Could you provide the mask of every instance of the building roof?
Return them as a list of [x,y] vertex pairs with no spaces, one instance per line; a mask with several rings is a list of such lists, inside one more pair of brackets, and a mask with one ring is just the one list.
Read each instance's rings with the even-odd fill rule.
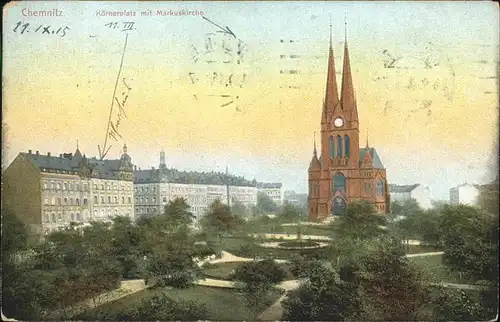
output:
[[241,186],[256,187],[258,183],[254,180],[250,181],[240,176],[229,175],[219,172],[214,172],[180,171],[175,169],[162,168],[158,169],[134,170],[133,175],[133,179],[134,183],[154,183],[165,182],[187,184],[227,185],[228,184],[232,186]]
[[377,153],[375,148],[360,148],[360,158],[359,156],[360,163],[359,163],[361,167],[361,165],[362,161],[366,152],[369,151],[370,154],[372,158],[372,162],[373,168],[378,169],[385,169]]
[[388,187],[389,189],[389,193],[404,193],[413,191],[415,188],[419,186],[419,184],[407,185],[401,185],[389,184]]
[[258,182],[257,184],[257,188],[262,189],[279,188],[280,188],[282,187],[282,183],[266,183]]
[[121,161],[119,160],[97,160],[96,158],[88,159],[84,156],[82,157],[78,149],[75,154],[67,153],[56,156],[28,153],[19,153],[41,171],[44,169],[65,171],[72,172],[77,172],[81,170],[82,161],[88,162],[89,166],[93,169],[97,170],[97,177],[103,179],[119,179],[115,172],[120,169]]
[[71,171],[75,171],[77,164],[71,159],[61,157],[56,157],[45,155],[36,154],[30,153],[19,153],[36,167],[39,169],[45,168],[46,169],[62,170]]

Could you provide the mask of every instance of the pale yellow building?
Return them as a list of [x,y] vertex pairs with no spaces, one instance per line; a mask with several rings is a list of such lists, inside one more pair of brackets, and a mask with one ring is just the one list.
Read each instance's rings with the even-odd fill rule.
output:
[[29,229],[31,235],[44,235],[50,232],[67,226],[72,222],[83,224],[93,221],[109,221],[116,216],[127,216],[133,218],[134,212],[133,183],[132,178],[133,166],[125,145],[120,159],[114,160],[98,160],[94,158],[87,158],[77,149],[74,154],[68,153],[52,156],[49,152],[46,156],[37,152],[20,153],[7,168],[3,175],[3,206],[10,209]]

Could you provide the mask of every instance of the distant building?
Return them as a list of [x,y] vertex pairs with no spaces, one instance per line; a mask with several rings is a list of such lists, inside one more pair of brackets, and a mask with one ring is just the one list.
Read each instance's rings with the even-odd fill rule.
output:
[[472,205],[476,205],[478,198],[479,194],[479,190],[477,186],[472,184],[465,183],[458,186],[450,189],[450,204],[454,205],[459,204]]
[[132,175],[133,167],[125,145],[120,160],[105,160],[101,161],[94,158],[89,159],[82,155],[78,148],[74,154],[70,153],[60,154],[59,156],[43,155],[37,152],[20,153],[8,167],[3,176],[3,201],[6,206],[17,215],[20,220],[27,225],[32,235],[43,235],[67,226],[72,222],[83,224],[93,221],[109,221],[115,216],[128,216],[132,218],[134,208]]
[[251,181],[241,177],[218,172],[207,172],[181,171],[174,169],[170,169],[165,166],[165,157],[163,151],[160,155],[160,165],[158,169],[134,170],[134,184],[135,214],[136,218],[142,216],[155,215],[163,212],[166,203],[179,197],[185,198],[190,206],[190,210],[198,220],[204,215],[211,203],[217,199],[227,204],[229,195],[231,202],[237,201],[246,206],[256,205],[258,191],[262,191],[269,195],[273,200],[279,202],[282,189],[281,184],[258,183],[255,179]]
[[403,185],[389,184],[389,193],[392,201],[396,201],[403,202],[410,199],[415,199],[422,209],[428,209],[432,207],[430,195],[430,187],[419,184],[407,185]]
[[283,204],[284,196],[284,191],[281,183],[257,183],[257,186],[258,192],[261,192],[265,194],[274,201],[277,205],[281,205]]
[[307,206],[308,197],[307,193],[297,193],[293,190],[288,190],[284,192],[284,202],[287,202],[291,204],[298,205],[303,205]]

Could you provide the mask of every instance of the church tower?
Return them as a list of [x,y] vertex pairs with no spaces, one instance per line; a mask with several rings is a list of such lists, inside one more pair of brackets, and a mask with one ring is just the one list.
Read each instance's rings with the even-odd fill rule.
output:
[[335,71],[335,65],[331,29],[330,25],[330,40],[325,97],[322,106],[320,139],[321,143],[321,155],[318,159],[315,140],[314,145],[313,156],[308,169],[309,185],[308,209],[310,221],[320,221],[328,218],[328,216],[344,214],[350,202],[357,199],[362,199],[373,203],[379,212],[388,212],[389,208],[388,204],[386,172],[374,148],[367,147],[360,149],[358,112],[351,70],[349,52],[347,42],[347,31],[345,38],[341,89],[339,97]]

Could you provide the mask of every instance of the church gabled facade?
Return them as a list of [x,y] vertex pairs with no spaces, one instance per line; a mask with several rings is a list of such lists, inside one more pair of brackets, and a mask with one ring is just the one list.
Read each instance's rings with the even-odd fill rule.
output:
[[341,91],[339,96],[336,79],[333,47],[330,33],[330,41],[327,76],[326,91],[321,114],[320,158],[316,149],[316,142],[314,142],[313,156],[308,169],[308,178],[309,190],[308,203],[309,221],[322,221],[331,216],[341,215],[345,213],[350,202],[357,200],[365,200],[373,204],[379,213],[389,213],[390,202],[386,177],[386,171],[375,149],[369,146],[367,140],[365,148],[360,148],[358,111],[351,73],[348,45],[345,39]]

